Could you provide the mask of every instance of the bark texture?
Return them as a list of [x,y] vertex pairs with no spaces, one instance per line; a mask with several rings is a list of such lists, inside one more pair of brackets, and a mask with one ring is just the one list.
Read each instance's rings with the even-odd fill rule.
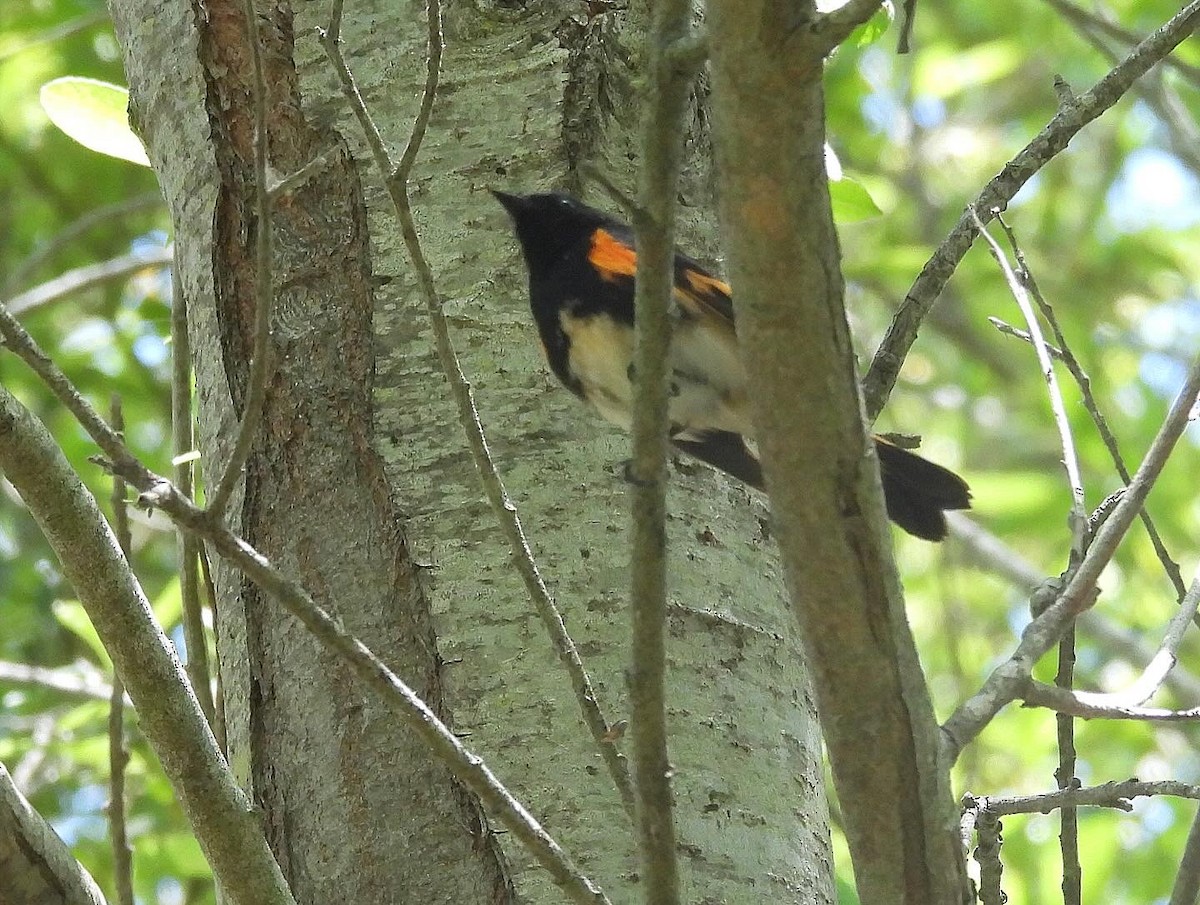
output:
[[104,905],[104,897],[91,876],[72,855],[68,846],[30,804],[16,787],[4,766],[0,763],[0,901],[22,903],[26,905]]
[[[631,190],[635,183],[638,85],[644,21],[611,12],[588,18],[577,2],[455,5],[448,10],[443,83],[415,176],[416,216],[493,451],[610,721],[628,717],[624,678],[628,640],[628,499],[621,472],[630,446],[557,385],[540,359],[527,299],[526,275],[506,216],[485,188],[525,191],[582,186],[576,165],[590,160]],[[378,177],[368,166],[362,176],[377,272],[391,279],[378,295],[376,439],[408,519],[406,531],[431,599],[455,725],[615,901],[640,895],[633,830],[582,722],[566,676],[511,566],[508,552],[486,504],[432,348],[429,327]],[[833,902],[828,838],[814,710],[761,499],[701,467],[684,464],[672,471],[668,532],[671,557],[670,713],[684,898],[694,901],[759,902],[765,893],[792,902]],[[345,26],[345,44],[361,88],[396,155],[406,139],[422,79],[424,27],[418,14],[383,3],[359,6]],[[711,259],[714,241],[704,108],[697,103],[688,140],[681,231],[686,248]],[[303,91],[322,119],[335,117],[357,161],[367,161],[362,141],[315,43],[304,43]],[[520,897],[558,902],[558,894],[524,854],[501,837]],[[611,201],[594,191],[588,200],[612,211]]]
[[[369,254],[358,175],[336,133],[310,120],[301,107],[293,54],[292,11],[281,3],[258,7],[269,91],[267,136],[270,166],[285,175],[325,155],[314,174],[276,205],[272,373],[260,437],[247,468],[236,525],[260,551],[303,580],[317,601],[332,610],[439,711],[442,699],[440,669],[429,613],[371,440],[373,361]],[[478,807],[410,735],[398,729],[387,707],[362,691],[345,666],[253,587],[224,568],[218,570],[218,634],[231,762],[262,812],[266,834],[300,901],[394,901],[420,893],[428,902],[505,901],[508,881]],[[254,232],[262,226],[253,207],[253,79],[240,2],[161,3],[149,20],[139,4],[114,4],[137,116],[174,216],[196,359],[201,449],[209,481],[220,471],[242,406],[253,334]]]

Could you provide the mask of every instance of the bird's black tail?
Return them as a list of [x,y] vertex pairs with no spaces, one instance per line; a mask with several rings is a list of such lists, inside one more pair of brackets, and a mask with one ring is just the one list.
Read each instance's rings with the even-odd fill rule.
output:
[[672,437],[673,444],[682,451],[726,473],[759,491],[765,490],[761,465],[757,457],[746,444],[741,434],[725,431],[711,430],[701,432],[677,434]]
[[[886,507],[889,518],[905,531],[926,540],[939,541],[946,537],[947,527],[944,511],[970,508],[970,491],[965,481],[949,470],[878,436],[874,436],[880,467]],[[681,434],[673,437],[673,444],[681,450],[721,470],[758,490],[764,490],[762,470],[758,459],[739,434],[722,431],[709,431],[693,434]]]
[[876,435],[874,439],[879,460],[887,513],[898,526],[917,537],[933,541],[942,540],[948,531],[944,511],[970,508],[970,491],[965,481],[953,472]]

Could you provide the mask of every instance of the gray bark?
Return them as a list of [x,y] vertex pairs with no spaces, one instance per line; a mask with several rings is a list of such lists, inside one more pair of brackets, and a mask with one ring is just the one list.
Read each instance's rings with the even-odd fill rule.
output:
[[[326,3],[296,5],[298,85],[288,82],[286,15],[260,6],[272,50],[272,103],[280,106],[271,164],[284,174],[327,152],[328,161],[290,210],[277,216],[277,370],[262,441],[248,472],[240,525],[254,543],[297,575],[446,715],[572,855],[618,901],[638,893],[632,828],[582,722],[571,689],[519,582],[488,510],[435,358],[427,320],[381,182],[312,31],[329,15]],[[611,721],[625,717],[627,509],[620,469],[628,444],[578,407],[540,364],[515,242],[486,185],[522,190],[579,184],[574,166],[589,159],[631,186],[639,27],[608,12],[587,21],[576,3],[548,2],[521,7],[459,4],[447,12],[445,76],[413,184],[417,218],[495,456]],[[668,527],[672,557],[671,726],[685,897],[689,900],[822,902],[835,900],[815,712],[760,500],[701,467],[674,470]],[[524,853],[486,830],[469,801],[304,632],[234,576],[221,572],[219,629],[233,765],[262,806],[272,846],[302,901],[504,900],[509,878],[523,901],[560,901],[560,896]],[[244,164],[247,97],[220,80],[243,65],[233,32],[196,37],[187,5],[167,1],[147,25],[136,3],[114,2],[142,125],[176,220],[193,323],[204,460],[215,473],[236,412],[245,371],[247,270],[236,239],[249,224]],[[343,36],[348,60],[387,142],[398,157],[417,105],[424,64],[422,7],[379,0],[347,6]],[[714,248],[701,127],[691,137],[694,165],[684,174],[688,248],[701,254]],[[376,373],[369,421],[370,351],[359,343],[373,316]],[[238,17],[226,4],[206,5],[210,30]],[[384,461],[386,486],[366,444],[369,438]],[[388,494],[402,510],[403,525],[392,522]]]
[[72,855],[68,846],[33,808],[13,783],[8,771],[0,763],[0,902],[21,902],[25,905],[104,905],[105,899],[91,876]]

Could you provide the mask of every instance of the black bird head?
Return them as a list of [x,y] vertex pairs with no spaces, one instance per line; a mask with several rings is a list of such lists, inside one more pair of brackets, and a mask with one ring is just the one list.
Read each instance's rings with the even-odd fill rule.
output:
[[613,219],[565,194],[555,193],[516,195],[492,189],[491,193],[505,208],[513,220],[517,236],[531,272],[544,270],[558,261],[568,249],[588,236],[598,227],[615,224]]

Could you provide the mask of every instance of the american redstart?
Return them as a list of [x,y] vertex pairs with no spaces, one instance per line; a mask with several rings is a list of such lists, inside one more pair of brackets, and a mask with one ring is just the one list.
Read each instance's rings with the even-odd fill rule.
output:
[[[531,307],[548,364],[564,385],[611,422],[628,431],[631,424],[633,368],[634,283],[637,261],[631,227],[564,194],[515,195],[493,190],[493,194],[511,215],[529,272]],[[746,375],[739,356],[730,286],[678,251],[674,261],[674,324],[670,365],[669,434],[675,447],[762,491],[761,465],[754,449]],[[888,516],[904,530],[927,540],[942,540],[947,532],[944,510],[970,508],[969,486],[955,473],[875,435]]]

